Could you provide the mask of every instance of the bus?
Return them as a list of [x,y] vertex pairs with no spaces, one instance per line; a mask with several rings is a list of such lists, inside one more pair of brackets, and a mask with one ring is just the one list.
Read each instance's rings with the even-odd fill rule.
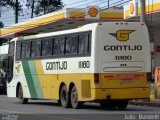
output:
[[74,29],[59,31],[48,33],[43,33],[35,35],[19,37],[12,39],[9,46],[7,74],[7,93],[8,97],[17,97],[22,104],[26,104],[29,99],[50,99],[56,100],[65,108],[71,107],[75,109],[81,107],[84,102],[93,102],[100,103],[101,108],[109,108],[126,109],[129,100],[138,99],[149,99],[150,95],[150,89],[149,76],[151,71],[150,46],[147,27],[143,23],[135,22],[98,22],[84,25]]
[[7,44],[2,44],[4,45],[0,46],[0,95],[6,95],[6,70],[7,66],[6,66],[8,50],[9,45]]

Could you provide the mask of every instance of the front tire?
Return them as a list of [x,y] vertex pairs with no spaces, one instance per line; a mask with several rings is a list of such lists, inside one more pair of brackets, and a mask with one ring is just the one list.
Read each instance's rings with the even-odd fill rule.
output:
[[21,84],[18,88],[18,94],[19,102],[22,104],[27,104],[28,102],[28,98],[24,98],[23,95],[23,89]]
[[82,102],[78,101],[78,94],[75,86],[73,86],[71,90],[71,102],[72,108],[77,109],[81,108],[82,106]]

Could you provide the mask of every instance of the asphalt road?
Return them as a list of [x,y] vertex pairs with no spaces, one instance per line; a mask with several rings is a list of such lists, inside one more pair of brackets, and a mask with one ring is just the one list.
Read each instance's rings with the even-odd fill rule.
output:
[[62,108],[61,105],[60,107],[56,101],[46,100],[29,100],[29,104],[21,104],[19,103],[17,98],[9,98],[5,96],[0,96],[0,119],[5,120],[160,120],[160,108],[154,107],[138,106],[128,105],[127,109],[125,110],[113,110],[101,109],[98,103],[85,103],[82,109]]

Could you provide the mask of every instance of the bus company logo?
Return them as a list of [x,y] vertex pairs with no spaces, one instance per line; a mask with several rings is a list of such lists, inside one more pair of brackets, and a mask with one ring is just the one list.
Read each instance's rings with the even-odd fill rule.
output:
[[20,69],[21,65],[20,64],[16,66],[16,69],[17,73],[20,73]]
[[123,41],[121,42],[129,40],[129,34],[135,31],[136,30],[119,30],[115,33],[108,33],[111,35],[115,37],[117,37],[115,38],[119,41]]

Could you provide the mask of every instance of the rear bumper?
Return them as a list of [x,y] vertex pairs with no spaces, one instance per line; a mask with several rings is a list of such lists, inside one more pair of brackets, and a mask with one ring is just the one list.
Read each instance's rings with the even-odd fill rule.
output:
[[118,100],[122,100],[126,99],[124,100],[128,99],[126,100],[137,99],[150,99],[150,88],[148,87],[146,88],[124,88],[120,89],[122,88],[110,89],[94,89],[93,92],[95,92],[91,95],[93,95],[93,99],[96,100],[102,100],[109,99]]

